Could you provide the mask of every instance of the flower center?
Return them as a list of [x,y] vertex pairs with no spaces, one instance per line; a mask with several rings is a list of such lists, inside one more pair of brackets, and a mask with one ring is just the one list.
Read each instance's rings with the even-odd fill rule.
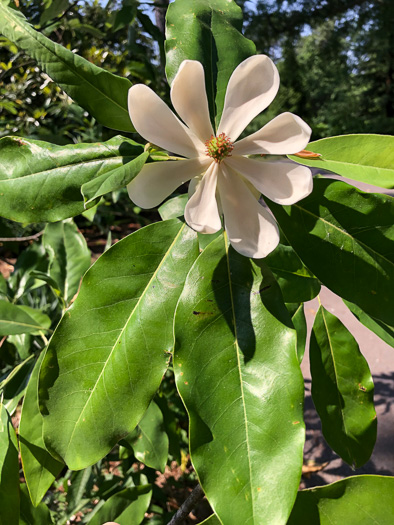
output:
[[222,133],[216,137],[211,135],[210,139],[205,142],[206,150],[206,155],[214,159],[215,162],[219,163],[226,157],[230,156],[234,146],[229,137]]

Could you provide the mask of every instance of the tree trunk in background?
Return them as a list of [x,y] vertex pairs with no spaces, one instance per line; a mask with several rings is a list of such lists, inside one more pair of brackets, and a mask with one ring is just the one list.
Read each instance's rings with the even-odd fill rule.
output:
[[170,0],[161,0],[161,4],[163,4],[163,7],[155,7],[154,11],[155,15],[156,25],[163,34],[165,33],[165,20],[166,14]]

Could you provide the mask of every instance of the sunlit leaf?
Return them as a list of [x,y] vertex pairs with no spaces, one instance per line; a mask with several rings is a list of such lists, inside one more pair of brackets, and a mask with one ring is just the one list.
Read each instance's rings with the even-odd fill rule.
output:
[[307,149],[313,152],[320,153],[321,157],[317,159],[308,159],[290,156],[291,160],[313,167],[328,170],[348,178],[358,181],[385,188],[394,188],[394,137],[389,135],[355,134],[325,138],[308,144]]
[[137,231],[115,244],[102,255],[85,275],[77,298],[65,314],[52,338],[41,370],[40,383],[41,410],[44,415],[44,439],[51,452],[58,455],[74,470],[85,468],[105,456],[118,440],[129,434],[140,421],[159,386],[168,363],[173,345],[173,318],[175,307],[189,269],[198,254],[197,235],[183,223],[176,219],[150,225]]
[[167,14],[165,51],[166,49],[166,71],[168,80],[170,84],[174,78],[182,61],[187,59],[200,61],[204,65],[206,86],[211,116],[218,123],[222,112],[227,84],[232,73],[238,64],[256,52],[254,43],[246,38],[241,34],[243,21],[241,8],[232,0],[206,0],[202,2],[192,2],[188,0],[176,0],[169,6]]
[[4,300],[0,300],[0,335],[9,335],[29,333],[36,333],[40,331],[45,331],[49,329],[51,322],[49,317],[38,310],[25,306],[16,305]]
[[189,274],[177,308],[175,327],[176,346],[173,360],[177,386],[190,417],[190,447],[191,459],[208,500],[221,521],[227,525],[245,523],[285,525],[294,502],[299,483],[304,439],[304,428],[302,416],[303,384],[296,353],[296,337],[276,281],[263,261],[246,259],[231,248],[227,250],[226,239],[222,236],[210,244],[200,255]]
[[323,487],[318,487],[298,492],[297,500],[290,518],[288,525],[341,525],[357,523],[357,525],[369,525],[373,524],[386,525],[390,524],[394,515],[394,500],[392,496],[394,492],[394,477],[362,475],[350,477]]
[[152,495],[151,485],[140,485],[142,486],[131,487],[117,493],[109,498],[88,523],[91,525],[101,525],[107,522],[116,520],[119,525],[139,525],[142,521],[149,506]]
[[143,152],[142,146],[128,139],[118,136],[104,143],[57,146],[46,142],[14,137],[5,137],[0,140],[0,215],[12,220],[22,222],[53,222],[77,215],[85,211],[81,187],[84,183],[104,174],[109,175],[111,171],[131,161]]
[[100,123],[112,129],[129,132],[134,130],[130,120],[127,108],[127,93],[132,84],[125,78],[120,77],[92,64],[92,63],[46,37],[31,26],[20,12],[6,6],[4,2],[0,2],[0,32],[30,56],[36,60],[41,69],[47,73],[69,96],[85,109]]

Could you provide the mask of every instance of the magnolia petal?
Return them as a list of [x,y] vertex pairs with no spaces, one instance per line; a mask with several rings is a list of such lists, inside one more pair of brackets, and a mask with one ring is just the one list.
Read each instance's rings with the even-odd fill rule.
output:
[[248,136],[234,144],[233,155],[240,155],[263,154],[278,154],[283,155],[296,153],[305,148],[309,141],[312,130],[301,118],[294,114],[286,112],[276,117],[256,132]]
[[162,161],[146,164],[144,166],[138,175],[129,183],[127,187],[130,198],[136,205],[145,208],[152,208],[157,206],[177,188],[184,182],[203,173],[209,166],[211,160],[205,157],[200,158],[172,161]]
[[200,62],[193,60],[185,60],[181,64],[171,86],[171,99],[174,107],[179,116],[203,143],[211,137],[214,133],[210,120],[207,96],[206,94],[204,68]]
[[189,226],[198,232],[205,233],[214,233],[220,230],[222,226],[216,199],[216,190],[219,166],[217,163],[212,162],[206,173],[192,196],[186,205],[184,217]]
[[223,132],[234,142],[250,122],[272,102],[279,88],[279,75],[276,67],[272,61],[265,55],[256,55],[246,59],[235,69],[230,78],[225,97],[224,107],[218,130],[218,134]]
[[135,128],[141,136],[149,142],[169,151],[190,158],[194,158],[205,154],[205,146],[174,114],[168,107],[149,87],[142,84],[136,84],[129,89],[128,96],[128,107],[131,120]]
[[231,244],[235,250],[246,257],[257,258],[262,258],[266,256],[275,249],[279,242],[279,230],[274,218],[258,201],[241,178],[227,166],[222,164],[220,174],[218,180],[219,192],[224,215],[225,228]]
[[261,193],[276,203],[283,205],[290,205],[295,203],[309,195],[313,188],[312,173],[310,169],[289,160],[280,160],[272,162],[247,158],[240,156],[234,156],[225,160],[225,163],[248,180]]

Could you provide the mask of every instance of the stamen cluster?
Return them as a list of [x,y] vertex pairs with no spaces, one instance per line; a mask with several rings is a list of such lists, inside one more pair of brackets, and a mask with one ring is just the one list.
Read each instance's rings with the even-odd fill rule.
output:
[[205,143],[207,156],[214,158],[215,162],[219,163],[226,157],[231,156],[231,153],[234,147],[229,137],[226,136],[225,133],[222,133],[216,137],[212,135]]

